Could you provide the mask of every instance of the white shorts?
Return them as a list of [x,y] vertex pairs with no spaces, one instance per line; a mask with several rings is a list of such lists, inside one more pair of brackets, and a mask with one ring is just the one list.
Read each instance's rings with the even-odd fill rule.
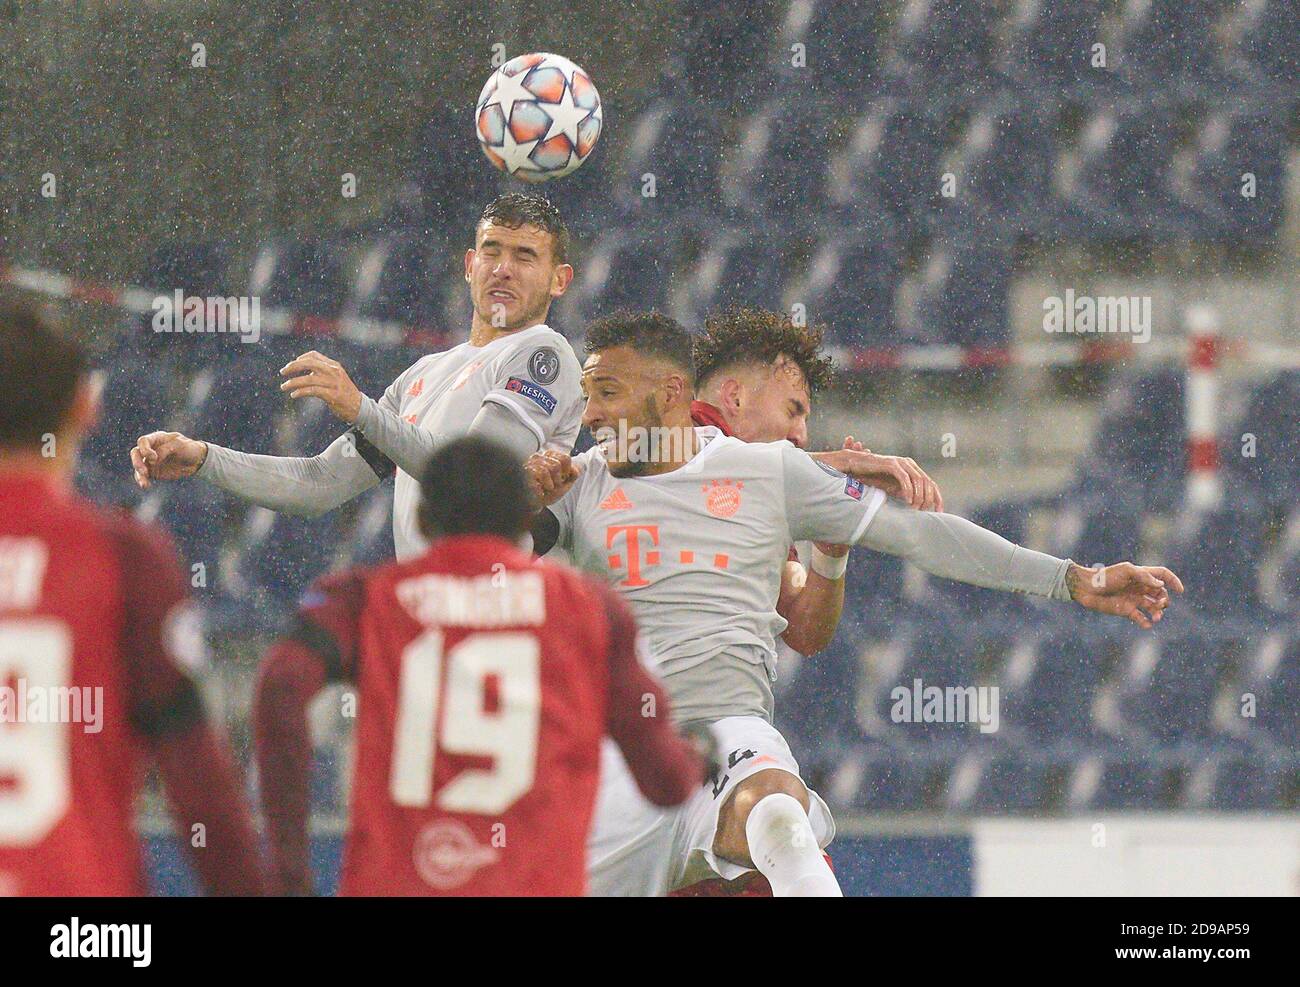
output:
[[[784,738],[768,721],[756,716],[725,717],[712,725],[719,741],[724,761],[720,779],[710,780],[681,806],[665,810],[649,804],[640,793],[618,747],[607,738],[602,748],[601,778],[588,846],[589,895],[595,896],[655,896],[708,879],[735,880],[754,869],[717,857],[713,852],[719,812],[739,782],[758,771],[776,768],[798,775],[799,768]],[[809,818],[820,847],[826,847],[834,837],[835,825],[825,802],[809,788]]]

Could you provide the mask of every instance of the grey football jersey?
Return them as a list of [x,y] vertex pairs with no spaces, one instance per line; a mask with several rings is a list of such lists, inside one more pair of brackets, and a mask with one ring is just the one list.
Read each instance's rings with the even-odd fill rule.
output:
[[[468,342],[422,358],[401,374],[387,389],[378,404],[426,431],[452,438],[465,434],[484,402],[494,402],[512,411],[536,436],[539,449],[551,448],[567,452],[572,448],[580,427],[583,402],[579,381],[581,369],[570,343],[560,334],[544,324],[499,337],[483,347],[473,347]],[[396,556],[399,560],[419,556],[428,545],[418,526],[419,480],[398,469],[396,479],[393,520]]]
[[550,508],[560,523],[557,544],[568,552],[574,563],[620,592],[635,612],[647,658],[666,684],[679,722],[709,720],[731,715],[772,715],[771,682],[775,677],[776,641],[787,625],[775,609],[790,544],[807,539],[850,545],[861,537],[885,498],[881,492],[820,464],[789,442],[746,443],[706,426],[694,429],[702,446],[688,463],[671,473],[620,480],[610,474],[599,446],[574,458],[582,472],[569,492]]

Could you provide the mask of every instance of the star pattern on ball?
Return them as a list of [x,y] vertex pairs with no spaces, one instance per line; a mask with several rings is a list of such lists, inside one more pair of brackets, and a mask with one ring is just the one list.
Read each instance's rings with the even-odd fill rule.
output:
[[536,95],[526,88],[523,83],[523,79],[527,74],[526,70],[512,77],[501,72],[496,89],[484,105],[500,104],[506,122],[510,120],[515,101],[536,101]]
[[542,141],[549,140],[557,134],[562,133],[567,137],[571,145],[576,147],[578,142],[578,126],[590,112],[575,105],[572,96],[571,86],[567,78],[559,103],[538,102],[538,106],[551,118],[551,126]]
[[530,156],[538,144],[537,140],[520,143],[516,141],[509,126],[505,126],[503,144],[496,150],[505,163],[507,169],[512,175],[519,171],[536,171],[540,170]]

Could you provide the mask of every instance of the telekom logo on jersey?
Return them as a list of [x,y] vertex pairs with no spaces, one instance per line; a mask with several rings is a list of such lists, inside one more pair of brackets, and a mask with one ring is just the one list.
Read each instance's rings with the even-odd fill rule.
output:
[[[606,526],[606,549],[612,553],[606,559],[611,570],[626,570],[626,576],[618,585],[633,588],[649,585],[644,569],[661,565],[661,556],[659,524],[629,524]],[[676,553],[676,562],[686,566],[697,566],[696,554],[693,550],[681,549]],[[723,570],[728,568],[729,556],[723,553],[713,553],[711,560],[711,568]],[[707,557],[705,553],[698,564],[705,565]],[[613,550],[621,545],[623,551],[619,552]]]

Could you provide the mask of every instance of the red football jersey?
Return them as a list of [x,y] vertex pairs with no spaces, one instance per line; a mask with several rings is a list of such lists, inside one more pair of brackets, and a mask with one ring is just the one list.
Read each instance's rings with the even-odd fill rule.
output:
[[420,559],[325,578],[307,597],[296,638],[326,662],[332,677],[354,680],[360,689],[350,826],[339,893],[353,895],[577,895],[585,893],[585,843],[597,791],[600,740],[607,732],[620,742],[648,796],[668,805],[685,799],[703,776],[702,760],[671,729],[665,696],[635,660],[633,621],[627,607],[609,591],[563,566],[535,562],[502,538],[458,535],[440,540]]
[[0,476],[0,894],[47,895],[131,895],[145,892],[139,845],[133,831],[134,803],[141,778],[142,740],[200,712],[189,678],[170,660],[165,625],[181,623],[187,591],[182,571],[166,539],[123,514],[104,512],[41,478]]

